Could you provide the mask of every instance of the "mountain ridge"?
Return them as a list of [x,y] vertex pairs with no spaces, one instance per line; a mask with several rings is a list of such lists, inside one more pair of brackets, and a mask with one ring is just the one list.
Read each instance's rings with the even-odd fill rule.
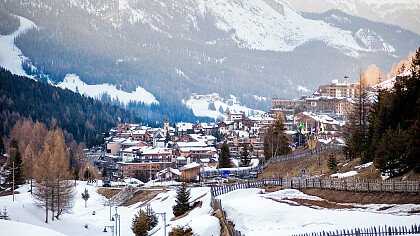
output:
[[[139,86],[143,87],[167,107],[182,104],[182,99],[188,99],[193,93],[202,94],[218,93],[226,98],[233,94],[246,105],[256,108],[266,107],[268,103],[257,103],[254,96],[271,97],[294,97],[302,94],[299,90],[303,87],[313,90],[317,85],[346,75],[355,79],[360,68],[375,63],[385,72],[399,58],[403,58],[420,43],[420,36],[400,28],[383,24],[377,24],[347,15],[351,25],[347,27],[344,22],[339,26],[294,12],[286,1],[271,1],[277,3],[283,3],[285,14],[295,16],[290,24],[279,11],[275,10],[263,0],[254,0],[246,3],[240,0],[233,0],[225,2],[213,1],[222,5],[210,6],[208,1],[200,0],[136,2],[129,7],[153,16],[149,22],[130,22],[130,15],[123,15],[126,10],[120,11],[120,3],[129,4],[135,2],[130,0],[94,2],[86,0],[73,0],[69,3],[57,2],[50,0],[28,0],[23,3],[3,1],[3,6],[12,14],[21,15],[35,22],[40,28],[30,30],[14,41],[28,59],[24,62],[27,68],[34,66],[43,69],[34,72],[47,74],[56,82],[62,81],[66,74],[77,74],[85,84],[96,84],[107,83],[116,85],[127,91],[132,91]],[[245,47],[241,37],[246,39],[246,25],[240,29],[235,28],[244,19],[251,24],[248,28],[265,35],[268,42],[279,39],[293,46],[293,50],[285,51],[261,50]],[[302,38],[298,32],[316,32],[316,26],[307,31],[299,26],[306,22],[311,22],[331,30],[325,37],[332,40],[323,41],[313,37]],[[357,34],[358,28],[369,29],[358,33],[382,40],[386,47],[379,47],[378,44],[366,46]],[[265,34],[281,17],[285,23],[278,26],[296,33],[282,37],[271,32]],[[351,41],[340,41],[342,47],[331,46],[333,39],[345,37]],[[268,26],[256,16],[269,17]],[[259,36],[246,40],[259,43]],[[207,9],[222,8],[216,14]],[[238,18],[231,17],[228,13],[230,9]],[[352,25],[361,25],[356,29],[348,30]],[[244,12],[250,15],[243,18],[239,17]],[[243,7],[239,12],[232,6]],[[348,50],[348,44],[357,50]],[[270,13],[276,14],[275,18],[270,18]],[[388,32],[385,36],[378,32]],[[259,2],[264,6],[255,6]],[[399,34],[391,33],[400,30]],[[144,19],[148,19],[146,15],[142,15]]]

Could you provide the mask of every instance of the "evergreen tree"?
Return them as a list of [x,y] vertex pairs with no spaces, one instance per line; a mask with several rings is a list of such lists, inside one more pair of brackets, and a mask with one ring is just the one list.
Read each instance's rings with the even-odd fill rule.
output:
[[183,183],[180,188],[178,188],[177,192],[176,201],[175,199],[176,205],[173,206],[173,212],[174,216],[179,216],[185,213],[189,210],[190,210],[190,206],[189,202],[190,198],[190,190],[187,190],[186,183]]
[[108,177],[107,176],[108,174],[106,166],[104,166],[102,170],[102,178]]
[[190,227],[186,226],[187,227],[181,226],[177,226],[179,227],[175,227],[169,232],[169,236],[192,236],[194,235],[193,231]]
[[14,165],[14,171],[11,171],[11,175],[9,175],[10,181],[14,181],[11,179],[14,179],[16,185],[24,184],[25,182],[23,170],[23,162],[21,154],[19,150],[18,140],[14,139],[11,141],[10,148],[10,166],[12,169]]
[[210,102],[208,105],[208,109],[212,111],[216,111],[216,108],[214,102]]
[[82,195],[82,198],[85,202],[85,209],[87,206],[87,202],[90,197],[90,195],[87,189],[85,188],[84,192],[80,195]]
[[284,132],[285,130],[282,117],[278,116],[280,117],[277,117],[273,124],[269,127],[264,137],[264,151],[265,159],[268,160],[273,157],[274,157],[287,154],[291,152],[291,150],[289,146],[289,141],[285,133]]
[[10,216],[9,218],[6,208],[6,206],[3,211],[4,212],[0,212],[0,219],[3,220],[10,220]]
[[140,209],[137,215],[135,215],[134,219],[133,219],[131,228],[135,236],[148,236],[148,230],[150,230],[151,220],[149,216],[144,211]]
[[250,165],[251,159],[249,156],[248,146],[245,144],[244,143],[243,148],[241,152],[241,160],[242,166],[247,167]]
[[146,215],[149,217],[150,221],[149,229],[147,230],[150,230],[155,227],[158,223],[158,219],[155,213],[151,207],[150,208],[150,204],[149,203],[146,207]]
[[229,147],[226,141],[221,145],[221,149],[219,159],[219,168],[229,168],[231,167],[231,163],[230,159],[231,157],[229,149]]
[[5,152],[5,148],[3,138],[0,134],[0,156],[2,156]]
[[328,161],[327,165],[330,170],[335,170],[337,167],[338,163],[336,158],[333,154],[329,154]]

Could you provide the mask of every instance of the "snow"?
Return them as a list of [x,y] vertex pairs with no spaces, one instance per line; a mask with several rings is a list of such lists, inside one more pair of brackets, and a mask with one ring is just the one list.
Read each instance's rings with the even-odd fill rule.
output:
[[360,170],[361,169],[367,168],[368,167],[372,165],[373,163],[374,162],[369,162],[361,165],[355,166],[355,168]]
[[125,104],[132,101],[142,102],[146,104],[159,103],[153,95],[142,87],[138,86],[135,91],[129,93],[119,89],[117,89],[115,85],[105,84],[97,84],[89,85],[82,81],[77,75],[73,74],[68,74],[57,86],[64,89],[65,88],[69,89],[75,92],[77,91],[81,94],[85,94],[90,97],[96,98],[96,97],[100,98],[102,94],[107,93],[111,96],[112,99],[117,99]]
[[14,41],[15,38],[29,29],[35,27],[35,23],[27,19],[19,16],[20,21],[20,25],[19,29],[10,35],[0,35],[0,66],[8,70],[13,74],[30,77],[32,77],[26,74],[22,67],[22,61],[26,59],[26,57],[22,55],[22,53],[20,49],[15,46]]
[[297,190],[282,190],[267,194],[259,194],[264,190],[256,189],[244,189],[235,191],[216,197],[222,200],[223,207],[227,214],[227,218],[231,220],[235,223],[235,229],[248,236],[255,236],[259,235],[272,236],[279,235],[279,231],[283,235],[288,235],[324,231],[370,227],[373,226],[410,226],[418,223],[418,215],[400,215],[388,214],[377,211],[372,207],[368,209],[343,209],[339,210],[333,209],[316,208],[304,206],[296,206],[288,204],[290,199],[297,198],[313,200],[321,200],[315,197],[305,195]]
[[[242,105],[240,103],[235,97],[231,95],[231,99],[228,99],[228,101],[224,101],[224,99],[220,98],[216,92],[212,94],[204,95],[197,95],[195,94],[188,99],[183,101],[188,107],[192,109],[195,116],[208,117],[214,118],[215,120],[218,118],[226,118],[226,114],[219,112],[220,106],[224,112],[228,107],[230,112],[239,112],[244,111],[246,116],[252,111],[257,114],[263,114],[263,111],[259,110],[252,109]],[[212,101],[215,106],[216,110],[212,110],[208,109],[209,105]]]
[[[59,220],[51,221],[50,218],[48,224],[44,223],[45,217],[43,210],[36,207],[33,202],[33,196],[28,192],[29,186],[27,185],[17,190],[21,193],[15,195],[15,201],[12,201],[12,196],[6,196],[0,197],[0,207],[2,211],[5,206],[12,221],[6,221],[0,220],[0,226],[2,229],[2,235],[25,235],[45,235],[88,235],[93,236],[98,235],[111,235],[111,231],[108,228],[108,234],[103,232],[104,226],[115,225],[115,222],[110,221],[110,207],[104,204],[108,202],[104,197],[96,192],[97,187],[88,185],[84,182],[78,182],[76,188],[75,203],[71,212],[62,215]],[[191,200],[197,200],[203,202],[202,206],[194,209],[187,216],[177,220],[171,221],[174,216],[172,212],[172,207],[175,203],[176,189],[171,189],[158,195],[150,201],[150,205],[156,213],[166,213],[167,232],[177,225],[184,226],[189,225],[197,235],[204,236],[219,235],[220,231],[220,227],[218,219],[212,216],[212,209],[210,205],[211,198],[209,188],[193,188],[191,191]],[[137,213],[142,202],[140,202],[127,207],[118,206],[118,213],[121,217],[121,235],[133,235],[131,228],[131,224],[132,220]],[[163,235],[163,220],[159,219],[159,223],[152,231],[156,235]],[[90,197],[87,202],[87,207],[86,209],[81,194],[85,188],[89,191]],[[114,207],[112,207],[112,214],[116,213]],[[4,230],[12,232],[4,234]],[[94,210],[96,215],[91,215]],[[84,228],[86,223],[89,228]],[[19,227],[19,233],[15,228]]]
[[[358,44],[350,31],[340,29],[332,26],[322,21],[312,20],[304,18],[292,9],[286,1],[266,0],[232,1],[216,0],[214,1],[199,1],[200,7],[212,12],[217,20],[216,26],[220,29],[231,33],[231,38],[241,46],[252,49],[276,51],[292,51],[296,48],[308,42],[315,41],[323,41],[329,45],[339,49],[349,56],[359,57],[359,52],[369,50]],[[282,6],[284,10],[280,11],[273,6]]]
[[331,177],[344,178],[354,176],[358,174],[358,172],[356,171],[348,171],[350,172],[340,173],[332,174]]
[[[248,236],[259,235],[276,235],[280,232],[285,235],[342,229],[362,228],[374,226],[409,226],[418,222],[418,214],[413,214],[408,212],[420,209],[420,205],[408,204],[403,205],[389,204],[370,204],[366,205],[354,204],[358,208],[346,209],[325,209],[320,207],[296,206],[294,199],[305,199],[315,201],[323,201],[318,197],[308,195],[294,189],[288,189],[267,193],[260,189],[244,189],[235,191],[216,197],[222,200],[222,204],[229,220],[233,220],[236,229]],[[11,221],[0,220],[0,227],[4,235],[107,235],[111,235],[110,229],[107,234],[103,232],[104,226],[116,225],[110,219],[110,206],[104,205],[108,201],[96,192],[97,187],[88,185],[84,182],[77,182],[75,203],[73,209],[68,213],[61,216],[60,220],[50,221],[47,225],[44,221],[44,212],[33,204],[32,195],[28,192],[29,186],[27,185],[17,190],[21,193],[14,196],[16,201],[12,201],[12,196],[6,196],[0,197],[0,209],[6,208]],[[166,191],[159,194],[148,203],[156,213],[166,213],[167,233],[175,226],[190,226],[197,235],[203,236],[220,235],[220,225],[218,219],[212,215],[210,188],[206,187],[191,188],[191,202],[201,201],[202,205],[194,209],[185,217],[175,220],[171,220],[174,216],[172,212],[172,207],[175,203],[176,189],[168,184],[176,182],[165,182]],[[139,209],[143,202],[139,202],[127,207],[118,206],[118,212],[121,217],[121,235],[134,235],[130,229],[132,219]],[[150,231],[151,235],[163,235],[163,220],[159,215],[159,224]],[[85,188],[89,191],[90,197],[85,208],[81,193]],[[390,208],[385,210],[381,209],[386,206]],[[114,206],[111,213],[115,213]],[[86,223],[89,228],[84,228]],[[92,215],[93,210],[96,214]],[[152,189],[147,191],[156,191]]]
[[37,236],[38,235],[60,236],[64,235],[53,230],[46,228],[29,224],[12,221],[4,220],[0,220],[0,226],[2,234],[3,235],[25,236],[30,235],[34,235],[35,231]]
[[297,89],[299,92],[303,92],[306,93],[311,91],[306,87],[299,85],[298,85]]

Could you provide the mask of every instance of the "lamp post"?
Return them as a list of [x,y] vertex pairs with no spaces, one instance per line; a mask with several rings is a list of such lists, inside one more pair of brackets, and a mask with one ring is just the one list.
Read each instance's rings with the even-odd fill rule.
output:
[[15,180],[14,176],[15,178],[15,174],[13,173],[15,173],[14,160],[12,163],[12,189],[13,201],[15,200],[14,193]]
[[162,212],[164,213],[154,213],[157,215],[161,215],[164,221],[164,228],[163,226],[164,230],[164,236],[166,236],[166,212]]
[[115,210],[115,231],[116,236],[121,236],[120,231],[120,216],[117,212],[117,208],[118,208],[116,205]]
[[110,221],[113,221],[111,213],[112,203],[111,205],[111,200],[109,200],[109,209]]

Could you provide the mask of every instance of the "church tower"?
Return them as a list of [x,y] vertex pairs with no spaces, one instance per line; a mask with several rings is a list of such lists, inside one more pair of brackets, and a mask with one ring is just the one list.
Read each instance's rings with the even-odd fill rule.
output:
[[166,137],[166,134],[170,132],[169,127],[169,117],[166,115],[164,122],[164,133]]

